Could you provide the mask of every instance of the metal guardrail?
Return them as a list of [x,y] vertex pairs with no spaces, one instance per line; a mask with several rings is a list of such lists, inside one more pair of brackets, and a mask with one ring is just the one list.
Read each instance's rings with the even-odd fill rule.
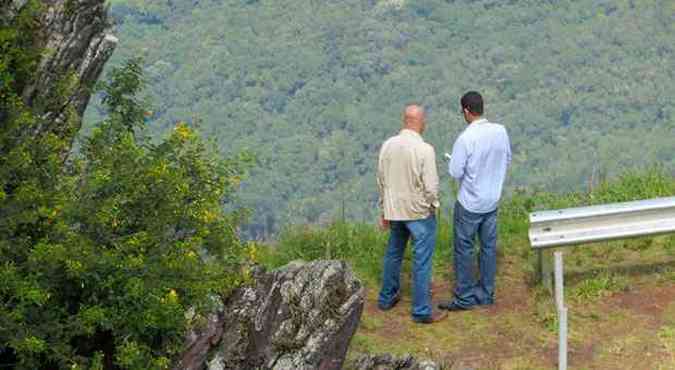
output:
[[586,207],[537,212],[530,213],[530,225],[529,238],[533,248],[547,248],[574,245],[593,242],[670,233],[675,231],[675,197],[666,197],[647,200]]
[[[640,201],[538,212],[530,214],[530,225],[529,237],[531,245],[538,253],[538,268],[541,280],[547,281],[543,266],[543,249],[548,248],[576,245],[594,242],[671,233],[675,233],[675,197],[668,197]],[[564,305],[563,282],[563,252],[557,250],[554,254],[555,260],[555,297],[559,327],[559,350],[558,369],[567,370],[567,329],[568,308]]]

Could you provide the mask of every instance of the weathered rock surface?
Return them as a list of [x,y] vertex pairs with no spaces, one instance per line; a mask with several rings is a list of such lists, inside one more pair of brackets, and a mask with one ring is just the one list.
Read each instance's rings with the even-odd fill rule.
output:
[[350,364],[349,369],[358,370],[439,370],[440,368],[437,364],[431,361],[417,361],[413,356],[407,355],[400,357],[396,357],[389,354],[381,354],[379,355],[364,355],[355,360],[353,364]]
[[325,370],[341,368],[351,339],[358,325],[363,308],[364,292],[361,284],[353,275],[347,264],[337,261],[315,261],[307,264],[292,263],[278,270],[267,273],[261,270],[254,272],[255,286],[239,289],[225,303],[223,310],[209,319],[209,325],[199,333],[192,333],[187,340],[186,351],[175,368],[192,370],[205,369],[213,370],[230,369],[320,369]]
[[[56,133],[61,137],[71,140],[80,127],[82,115],[90,98],[92,88],[116,46],[118,40],[110,33],[111,25],[107,14],[108,8],[105,0],[41,0],[42,6],[37,29],[34,36],[36,47],[43,51],[35,73],[35,78],[24,86],[20,86],[20,93],[25,103],[45,119],[45,124],[32,134],[39,134],[47,131]],[[9,24],[26,4],[26,0],[0,0],[0,23]],[[59,90],[64,84],[68,86],[65,100],[59,95],[65,92]],[[66,120],[69,111],[77,113],[74,119]]]

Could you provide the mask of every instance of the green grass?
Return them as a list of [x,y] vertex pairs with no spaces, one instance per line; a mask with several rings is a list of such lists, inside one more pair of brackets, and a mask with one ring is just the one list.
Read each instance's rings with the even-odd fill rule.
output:
[[377,281],[381,273],[381,265],[374,261],[381,261],[387,236],[372,225],[341,223],[336,223],[324,228],[305,226],[290,226],[282,233],[276,245],[270,247],[262,259],[263,263],[274,268],[285,264],[293,260],[338,259],[349,261],[359,277],[368,282]]
[[[499,253],[518,256],[524,261],[523,268],[534,273],[534,254],[529,246],[527,235],[529,224],[529,213],[537,210],[565,208],[595,204],[626,201],[675,195],[675,179],[662,170],[655,168],[640,172],[628,172],[613,182],[604,183],[589,193],[556,194],[537,192],[515,192],[510,198],[503,201],[499,211]],[[277,242],[264,253],[263,263],[275,268],[293,260],[340,259],[349,261],[359,276],[369,282],[378,282],[381,272],[381,263],[388,235],[373,224],[359,224],[339,222],[325,227],[307,225],[289,226],[280,234]],[[638,252],[651,249],[654,239],[645,238],[637,240],[613,242],[609,248],[574,248],[570,254],[579,263],[618,262],[619,257],[614,251],[619,244],[624,248]],[[437,243],[434,258],[434,268],[446,269],[452,262],[452,234],[451,215],[438,215]],[[661,244],[670,253],[675,255],[675,237],[670,237]],[[403,272],[409,271],[411,252],[408,247]]]
[[605,297],[613,293],[625,290],[628,286],[628,281],[624,276],[604,273],[592,278],[584,279],[571,290],[571,296],[579,302],[585,302]]
[[662,344],[665,348],[670,354],[670,358],[663,363],[659,365],[659,369],[671,369],[675,368],[675,327],[665,327],[659,331],[658,336]]

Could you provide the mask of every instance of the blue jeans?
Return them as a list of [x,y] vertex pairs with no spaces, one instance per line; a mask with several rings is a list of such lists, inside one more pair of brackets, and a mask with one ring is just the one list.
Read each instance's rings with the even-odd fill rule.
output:
[[[454,303],[459,306],[467,308],[474,305],[494,304],[494,297],[496,266],[497,218],[497,210],[485,214],[473,213],[465,209],[460,203],[456,202],[454,210],[453,230],[454,240],[454,267],[456,282],[454,293],[455,298]],[[478,280],[475,279],[474,241],[477,234],[480,240],[480,253],[478,261],[480,275]]]
[[430,287],[432,268],[432,259],[436,242],[436,217],[432,215],[425,219],[410,221],[390,221],[390,232],[387,250],[384,258],[383,281],[378,301],[379,306],[385,308],[391,307],[400,291],[400,273],[402,261],[407,241],[412,237],[414,246],[412,315],[414,319],[423,319],[431,316],[432,312],[431,304]]

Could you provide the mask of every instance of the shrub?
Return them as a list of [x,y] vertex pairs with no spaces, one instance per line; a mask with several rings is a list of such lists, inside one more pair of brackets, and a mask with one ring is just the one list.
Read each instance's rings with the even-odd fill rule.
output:
[[41,161],[27,160],[21,163],[27,173],[48,173],[47,180],[40,182],[29,176],[17,177],[16,183],[3,183],[4,197],[0,199],[2,218],[0,231],[0,348],[13,355],[18,369],[63,368],[83,368],[166,369],[180,349],[190,325],[244,279],[241,261],[242,249],[237,237],[237,227],[243,214],[223,212],[223,201],[231,198],[249,162],[245,156],[225,161],[219,160],[191,128],[181,122],[162,143],[154,144],[142,139],[144,106],[135,96],[142,86],[139,61],[129,61],[125,67],[113,70],[111,81],[101,85],[108,116],[83,143],[81,154],[75,157],[65,171],[57,155]]

